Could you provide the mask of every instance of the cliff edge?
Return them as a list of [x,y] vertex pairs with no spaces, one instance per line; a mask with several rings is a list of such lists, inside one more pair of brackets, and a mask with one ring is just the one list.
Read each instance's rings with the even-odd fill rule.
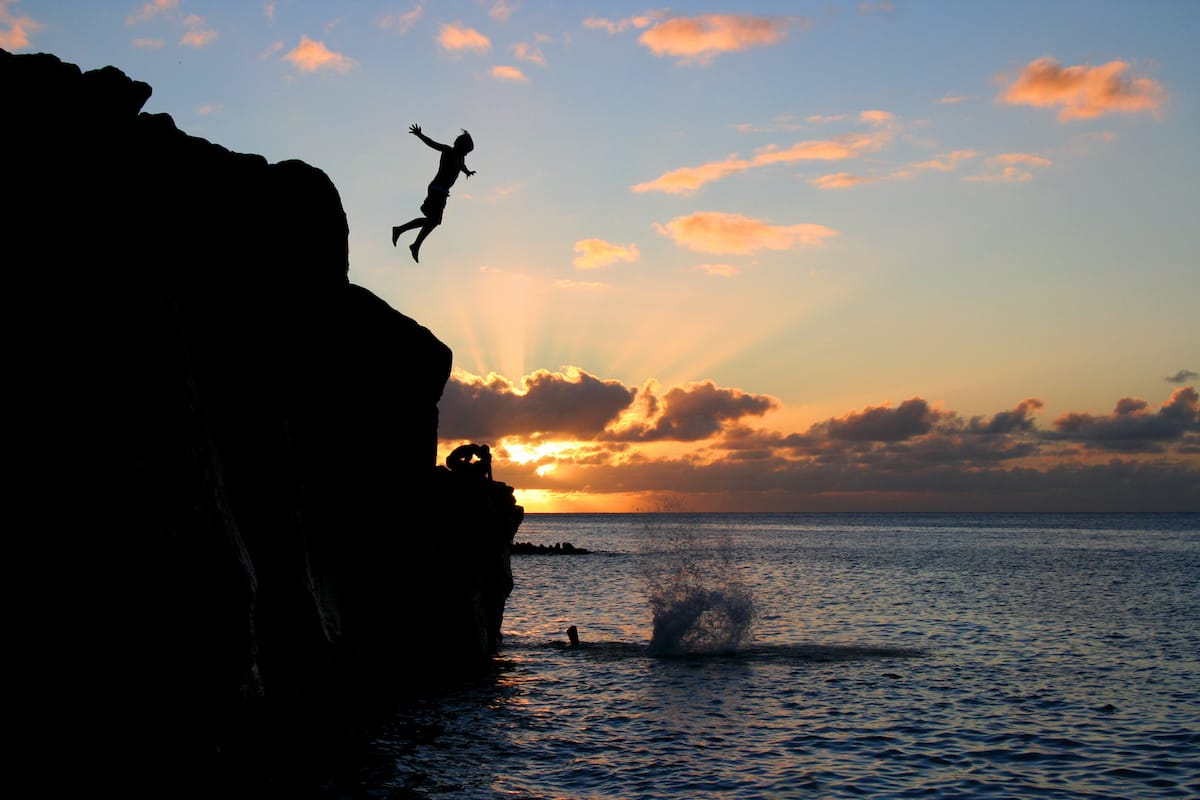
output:
[[210,769],[274,742],[356,722],[450,670],[479,665],[494,650],[511,581],[507,549],[523,513],[504,484],[462,485],[436,469],[437,405],[450,371],[452,353],[425,328],[348,279],[348,224],[336,188],[324,173],[298,160],[272,164],[184,134],[167,115],[140,113],[152,89],[111,67],[85,72],[50,55],[0,53],[0,89],[6,116],[0,139],[6,158],[6,263],[14,309],[8,325],[26,519],[19,533],[39,551],[24,582],[45,668],[35,667],[51,724],[65,740],[121,728],[121,739],[102,748],[110,768],[164,772]]

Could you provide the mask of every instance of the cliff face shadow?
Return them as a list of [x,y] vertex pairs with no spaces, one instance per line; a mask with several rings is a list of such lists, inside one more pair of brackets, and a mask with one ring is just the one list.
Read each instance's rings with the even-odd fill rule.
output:
[[[509,486],[465,487],[436,468],[438,401],[450,373],[451,353],[431,332],[348,279],[348,224],[336,187],[322,171],[297,160],[272,164],[183,133],[167,115],[139,113],[152,90],[111,67],[87,72],[50,56],[0,53],[0,89],[7,105],[0,146],[12,155],[8,228],[15,232],[6,259],[17,282],[14,324],[28,334],[15,361],[30,441],[21,452],[34,491],[24,498],[30,529],[22,534],[43,551],[30,563],[52,565],[26,595],[37,598],[35,647],[49,665],[35,679],[55,708],[53,739],[71,753],[90,740],[106,774],[166,775],[237,769],[267,748],[282,752],[327,730],[350,729],[449,670],[475,668],[494,652],[511,579],[506,548],[522,518]],[[115,719],[130,733],[117,741],[108,730]]]

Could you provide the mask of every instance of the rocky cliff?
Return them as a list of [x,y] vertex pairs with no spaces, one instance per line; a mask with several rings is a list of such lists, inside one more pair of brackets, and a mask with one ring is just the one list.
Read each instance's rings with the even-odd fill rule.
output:
[[5,270],[10,280],[9,363],[27,519],[19,533],[40,551],[29,584],[47,667],[42,692],[56,707],[53,725],[67,739],[120,723],[122,739],[105,757],[136,769],[201,769],[255,750],[263,740],[349,724],[451,669],[478,664],[494,649],[511,580],[507,548],[522,516],[508,486],[467,480],[435,468],[438,401],[449,374],[452,353],[426,329],[348,279],[348,225],[337,190],[323,172],[297,160],[272,164],[184,134],[167,115],[139,113],[152,90],[111,67],[86,73],[51,56],[0,54],[0,92],[6,110],[0,140],[5,159]]

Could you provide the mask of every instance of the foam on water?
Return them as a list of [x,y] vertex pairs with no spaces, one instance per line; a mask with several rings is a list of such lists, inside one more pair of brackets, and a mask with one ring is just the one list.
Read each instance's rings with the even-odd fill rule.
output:
[[653,655],[693,655],[737,652],[751,642],[757,612],[752,591],[740,580],[727,537],[702,536],[691,530],[681,529],[665,533],[650,529],[643,550],[642,574],[653,620],[653,631],[648,651]]

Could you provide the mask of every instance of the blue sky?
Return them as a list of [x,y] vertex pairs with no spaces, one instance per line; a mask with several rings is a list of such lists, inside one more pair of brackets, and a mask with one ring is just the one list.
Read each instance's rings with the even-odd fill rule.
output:
[[[625,3],[477,2],[46,2],[0,0],[0,46],[18,52],[47,51],[87,69],[111,64],[155,88],[145,111],[170,114],[181,129],[239,151],[304,160],[327,171],[340,190],[351,226],[351,278],[427,326],[454,350],[456,373],[442,407],[445,446],[484,436],[501,453],[496,470],[532,509],[626,510],[669,497],[706,508],[1098,507],[1107,502],[1178,507],[1200,483],[1200,431],[1194,397],[1200,363],[1200,269],[1196,241],[1200,5],[1191,3],[699,2],[662,7]],[[416,216],[437,157],[407,132],[413,122],[442,142],[469,128],[477,145],[466,163],[479,174],[454,186],[443,224],[425,244],[419,266],[389,240],[390,227]],[[1139,470],[1135,488],[1119,469]]]

